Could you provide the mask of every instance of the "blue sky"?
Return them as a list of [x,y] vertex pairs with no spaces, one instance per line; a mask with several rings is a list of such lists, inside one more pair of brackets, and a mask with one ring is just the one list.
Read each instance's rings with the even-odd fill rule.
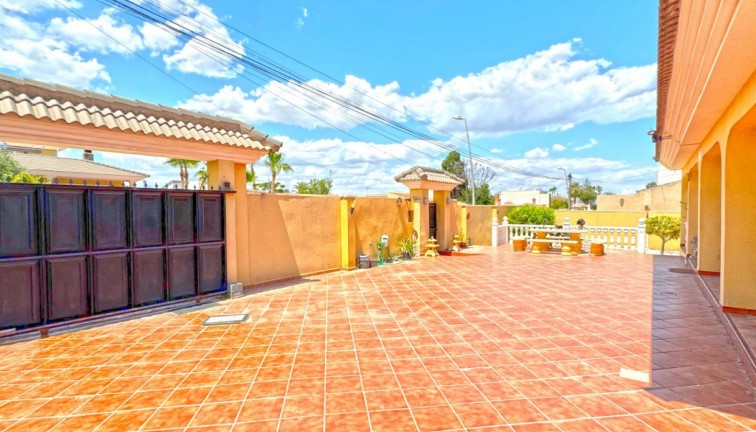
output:
[[[655,123],[657,2],[653,1],[546,1],[540,2],[486,1],[277,2],[198,0],[141,0],[152,7],[162,8],[168,19],[191,24],[239,54],[266,56],[301,75],[309,84],[341,96],[435,138],[467,155],[463,123],[450,118],[457,113],[468,119],[475,157],[552,177],[563,177],[562,166],[579,179],[587,178],[613,192],[630,192],[657,178],[652,145],[646,133]],[[413,164],[437,166],[449,151],[402,135],[390,140],[346,119],[336,111],[293,96],[287,83],[274,83],[231,61],[228,69],[192,48],[192,41],[176,39],[159,26],[149,25],[93,0],[0,0],[0,71],[4,73],[238,118],[284,141],[283,153],[296,171],[281,178],[290,188],[296,181],[333,175],[336,194],[359,194],[403,190],[392,177]],[[165,182],[178,176],[159,159],[98,153],[97,159],[150,173],[154,181]],[[564,182],[516,175],[495,167],[494,190],[563,187]],[[256,42],[262,42],[346,84],[338,84]],[[331,128],[308,114],[323,118],[343,130]],[[69,150],[63,154],[77,156],[80,152]]]

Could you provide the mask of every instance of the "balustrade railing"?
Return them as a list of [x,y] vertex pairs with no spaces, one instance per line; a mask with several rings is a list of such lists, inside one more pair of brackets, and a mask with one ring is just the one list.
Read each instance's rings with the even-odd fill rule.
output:
[[[586,243],[598,241],[603,241],[607,249],[635,251],[639,253],[646,253],[645,219],[641,218],[637,227],[593,226],[584,226],[585,232],[584,239]],[[492,247],[510,243],[514,237],[534,237],[537,230],[556,228],[556,225],[544,225],[510,224],[505,216],[502,223],[492,225]],[[565,218],[562,228],[570,228],[569,218]]]

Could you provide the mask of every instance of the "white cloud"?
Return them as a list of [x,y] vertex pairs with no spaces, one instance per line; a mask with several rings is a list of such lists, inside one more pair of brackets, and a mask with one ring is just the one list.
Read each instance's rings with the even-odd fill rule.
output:
[[[361,120],[353,121],[343,116],[343,109],[336,103],[310,97],[292,84],[283,84],[272,82],[262,88],[247,92],[238,87],[227,85],[214,94],[210,95],[203,94],[197,95],[186,101],[179,103],[179,107],[192,110],[212,113],[238,119],[255,124],[266,122],[276,122],[299,126],[308,129],[320,127],[328,127],[324,121],[336,127],[350,129]],[[346,87],[317,80],[310,81],[309,85],[323,93],[348,99],[370,111],[379,113],[396,120],[405,120],[405,115],[390,108],[378,101],[396,104],[402,100],[397,94],[398,84],[393,82],[383,86],[372,86],[366,80],[351,76],[346,76]],[[317,115],[322,121],[307,113]],[[328,110],[323,109],[324,105]]]
[[525,157],[528,158],[544,158],[548,157],[549,153],[548,150],[538,147],[536,147],[524,153]]
[[[590,121],[601,123],[623,122],[653,116],[655,112],[656,82],[656,65],[610,68],[611,63],[605,59],[579,60],[574,40],[518,59],[505,62],[468,76],[458,76],[448,81],[435,79],[426,93],[406,96],[399,93],[399,83],[393,82],[383,85],[374,85],[359,77],[347,76],[345,86],[313,80],[306,84],[331,94],[343,97],[371,111],[386,115],[396,120],[405,121],[408,114],[430,123],[433,127],[458,133],[463,131],[464,125],[451,119],[464,106],[471,134],[497,136],[518,131],[533,130],[556,131],[569,129],[580,123]],[[343,109],[318,97],[316,102],[292,93],[301,91],[292,84],[268,83],[263,89],[251,92],[225,87],[212,95],[202,94],[184,102],[183,106],[206,107],[208,101],[219,100],[205,109],[215,110],[211,107],[233,93],[238,111],[224,111],[224,115],[247,120],[258,119],[309,128],[328,127],[275,96],[279,93],[300,107],[342,127],[352,127],[367,120],[363,118],[353,121],[344,120]]]
[[566,150],[567,147],[561,144],[554,144],[552,147],[552,151],[556,152],[560,152]]
[[498,154],[503,152],[503,150],[498,148],[492,148],[490,151],[491,153]]
[[173,48],[179,43],[178,39],[163,26],[150,23],[144,23],[139,30],[142,36],[144,48],[151,50],[151,56],[157,56],[162,51]]
[[64,44],[50,39],[35,40],[27,39],[3,39],[0,43],[0,68],[18,71],[21,75],[43,81],[65,84],[81,88],[91,87],[96,82],[110,82],[110,76],[105,70],[105,66],[96,59],[85,60],[79,53],[69,53]]
[[590,138],[588,143],[585,144],[574,148],[575,151],[580,151],[588,149],[595,147],[598,143],[598,141],[593,138]]
[[35,13],[49,9],[62,9],[67,8],[76,9],[82,6],[81,2],[74,0],[0,0],[0,10],[4,9],[9,11],[27,14]]
[[77,50],[93,51],[103,54],[114,52],[122,54],[128,54],[132,51],[140,50],[144,48],[142,37],[135,28],[114,16],[116,10],[106,9],[100,16],[94,19],[85,19],[70,17],[64,19],[56,17],[50,21],[47,31],[48,36],[74,46]]
[[302,9],[303,13],[303,17],[306,18],[308,17],[308,10],[306,7]]

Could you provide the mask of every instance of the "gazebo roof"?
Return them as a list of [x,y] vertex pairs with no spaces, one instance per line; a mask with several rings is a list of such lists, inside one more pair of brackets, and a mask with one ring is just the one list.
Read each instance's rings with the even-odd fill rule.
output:
[[82,91],[59,85],[51,85],[27,79],[20,79],[0,74],[0,115],[14,114],[20,117],[27,117],[96,127],[100,129],[139,133],[161,137],[196,141],[268,152],[276,152],[282,144],[242,122],[227,118],[215,116],[87,91]]
[[407,170],[396,176],[395,180],[402,183],[409,182],[417,182],[422,181],[434,183],[439,183],[457,185],[463,184],[464,180],[457,176],[442,170],[432,168],[417,166],[415,166]]

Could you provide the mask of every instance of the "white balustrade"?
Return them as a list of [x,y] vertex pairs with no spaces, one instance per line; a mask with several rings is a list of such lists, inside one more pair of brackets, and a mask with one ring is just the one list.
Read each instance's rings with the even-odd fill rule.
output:
[[[595,226],[584,226],[585,233],[584,240],[588,243],[599,240],[604,241],[606,249],[633,251],[640,253],[645,253],[646,247],[645,219],[640,219],[637,227]],[[544,225],[510,224],[506,216],[500,225],[492,224],[492,247],[510,243],[514,237],[534,237],[536,230],[555,228],[555,225]],[[565,228],[569,223],[569,219],[565,217]]]

